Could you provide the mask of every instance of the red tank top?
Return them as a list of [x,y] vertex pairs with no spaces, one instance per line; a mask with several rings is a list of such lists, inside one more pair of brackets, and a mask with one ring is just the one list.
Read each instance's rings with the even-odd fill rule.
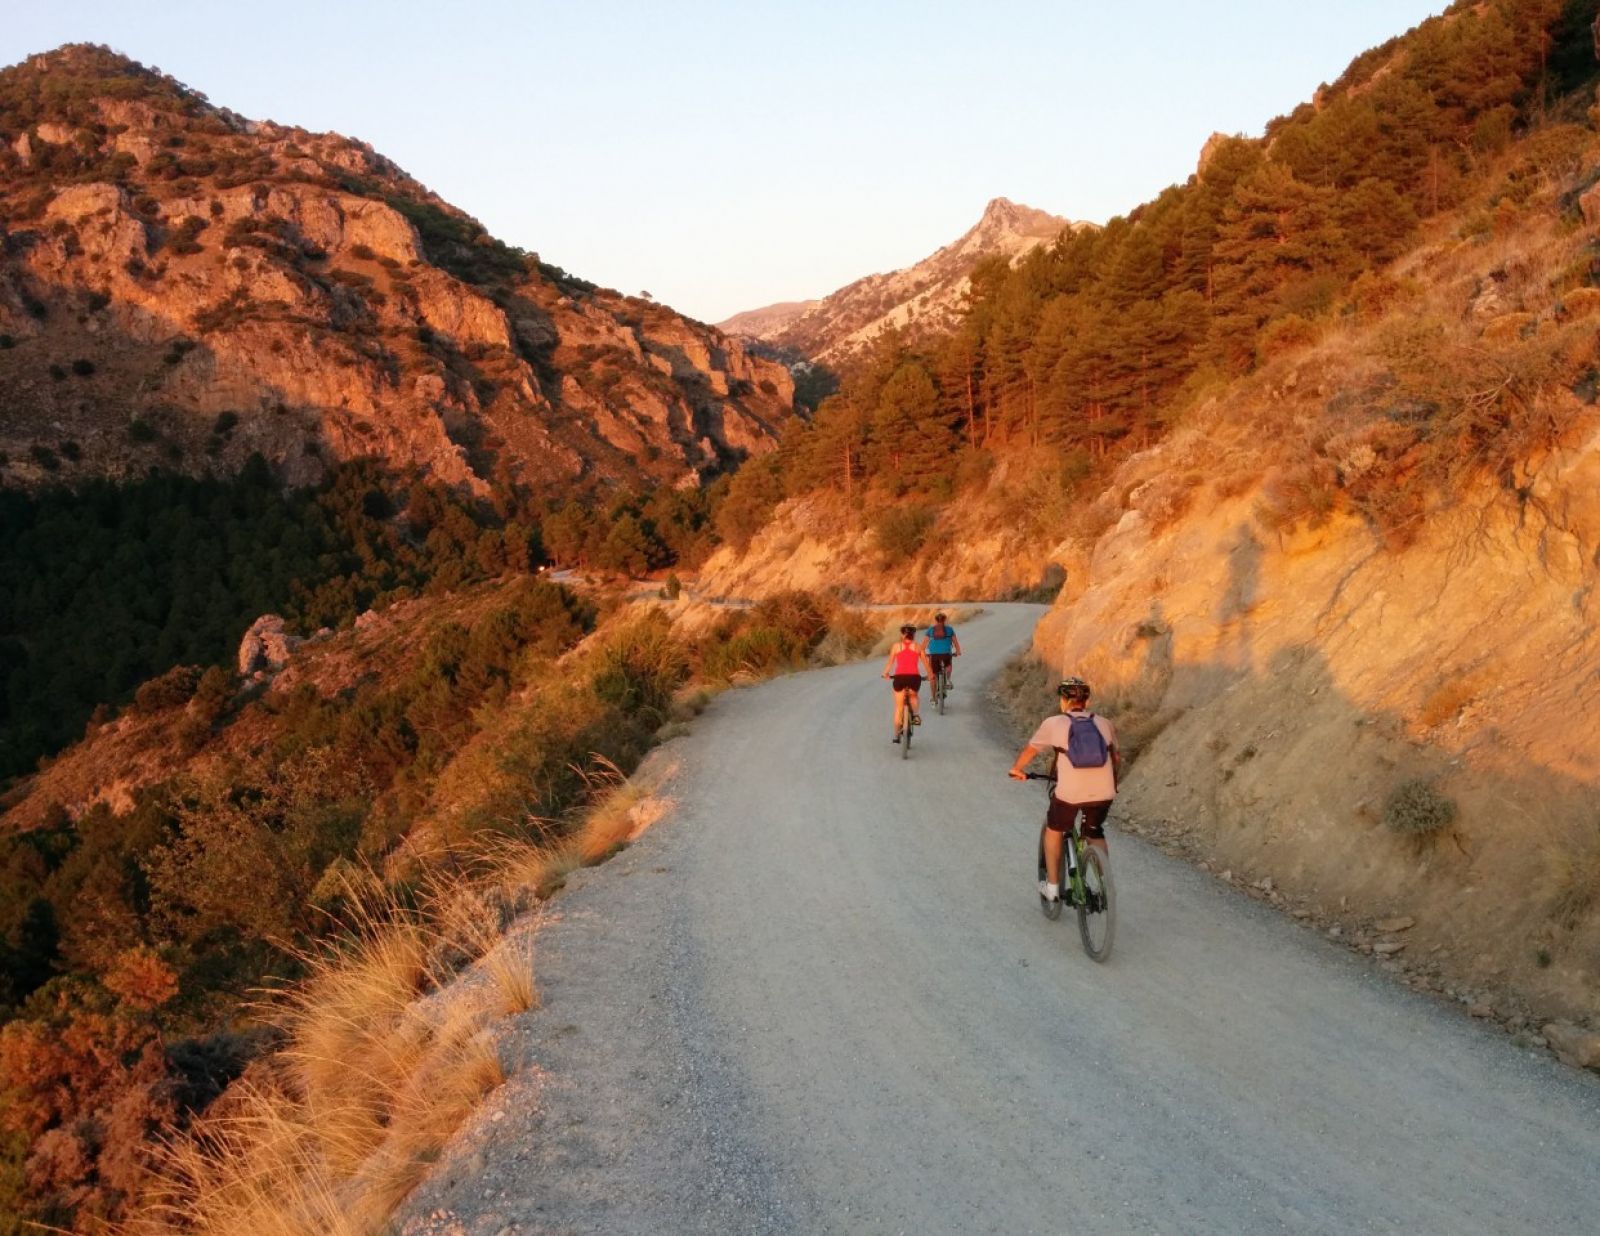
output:
[[919,656],[918,650],[914,647],[901,647],[895,651],[893,665],[893,674],[898,675],[920,675]]

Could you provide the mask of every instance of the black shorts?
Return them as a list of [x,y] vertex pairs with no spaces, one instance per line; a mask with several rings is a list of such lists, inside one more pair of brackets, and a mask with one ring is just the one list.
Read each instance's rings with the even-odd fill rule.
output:
[[920,691],[920,686],[923,680],[920,674],[895,674],[892,679],[893,690],[897,693],[904,690]]
[[953,654],[947,653],[929,653],[928,658],[932,671],[936,675],[942,671],[951,669],[953,664]]
[[1070,804],[1052,796],[1047,814],[1046,827],[1051,830],[1063,833],[1070,832],[1077,813],[1081,811],[1083,815],[1082,835],[1087,839],[1104,839],[1103,826],[1111,806],[1110,801],[1081,804]]

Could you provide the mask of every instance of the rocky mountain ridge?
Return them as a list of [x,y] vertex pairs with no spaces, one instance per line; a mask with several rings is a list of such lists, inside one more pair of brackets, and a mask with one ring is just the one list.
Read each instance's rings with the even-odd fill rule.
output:
[[998,255],[1013,261],[1039,245],[1051,241],[1065,229],[1079,229],[1093,225],[1072,222],[999,196],[988,203],[979,222],[955,241],[908,268],[866,276],[820,299],[779,304],[740,313],[718,325],[730,334],[748,337],[812,361],[835,365],[860,352],[885,331],[900,330],[918,340],[950,330],[957,324],[971,271],[980,259]]
[[0,483],[17,485],[141,474],[153,465],[196,473],[233,470],[258,451],[291,483],[312,480],[332,461],[367,455],[481,492],[497,481],[538,489],[603,480],[684,484],[771,447],[792,410],[792,382],[784,367],[750,355],[741,342],[653,303],[598,288],[498,241],[369,147],[346,138],[244,119],[106,49],[73,45],[0,72],[0,449]]

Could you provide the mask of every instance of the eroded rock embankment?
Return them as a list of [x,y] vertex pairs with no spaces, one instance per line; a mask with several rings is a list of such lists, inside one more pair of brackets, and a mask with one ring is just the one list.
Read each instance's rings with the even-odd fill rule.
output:
[[[1600,416],[1589,413],[1566,442],[1524,470],[1513,490],[1484,483],[1429,520],[1406,550],[1384,549],[1360,520],[1336,516],[1318,529],[1277,536],[1261,526],[1258,493],[1246,493],[1160,528],[1135,506],[1073,566],[1065,593],[1035,633],[1034,652],[1044,663],[1088,676],[1144,749],[1122,799],[1127,816],[1247,885],[1268,878],[1276,900],[1365,926],[1357,938],[1394,970],[1535,1033],[1552,1018],[1600,1019],[1600,820],[1594,809],[1600,753]],[[1408,931],[1385,934],[1373,924],[1398,915],[1416,920]]]

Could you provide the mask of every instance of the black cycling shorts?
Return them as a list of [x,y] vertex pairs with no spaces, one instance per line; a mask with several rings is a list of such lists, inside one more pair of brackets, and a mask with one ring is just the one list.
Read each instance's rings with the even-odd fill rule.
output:
[[929,653],[928,657],[933,674],[937,674],[944,670],[950,670],[953,665],[953,653]]
[[906,690],[920,691],[920,686],[923,680],[920,674],[895,674],[892,679],[892,685],[895,692]]
[[1046,827],[1053,831],[1064,833],[1070,832],[1077,813],[1081,811],[1083,815],[1082,834],[1087,839],[1104,839],[1103,827],[1111,806],[1110,801],[1081,804],[1070,804],[1052,796],[1047,814]]

